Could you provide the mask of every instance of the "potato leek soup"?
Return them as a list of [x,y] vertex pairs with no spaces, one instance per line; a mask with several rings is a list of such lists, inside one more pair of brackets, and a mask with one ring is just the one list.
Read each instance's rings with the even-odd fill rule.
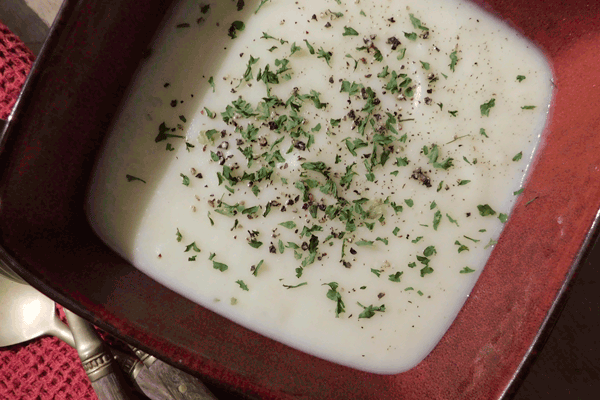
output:
[[181,2],[167,18],[135,80],[100,154],[86,206],[90,221],[101,238],[143,272],[186,297],[246,327],[310,354],[361,370],[379,373],[398,373],[417,365],[433,348],[451,324],[478,278],[517,198],[547,116],[551,93],[551,72],[539,50],[508,27],[471,4],[449,0],[353,0],[193,1]]

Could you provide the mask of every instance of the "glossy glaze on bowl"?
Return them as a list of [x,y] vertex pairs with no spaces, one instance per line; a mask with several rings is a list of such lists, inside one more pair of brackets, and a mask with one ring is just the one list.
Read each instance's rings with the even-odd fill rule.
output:
[[148,41],[165,9],[161,2],[151,2],[139,9],[129,1],[107,4],[93,1],[67,2],[21,98],[0,147],[0,255],[33,284],[59,302],[79,309],[86,308],[90,319],[102,327],[158,351],[160,355],[204,375],[265,398],[402,398],[407,399],[440,398],[490,399],[500,397],[508,390],[568,279],[588,237],[600,205],[600,117],[596,110],[600,100],[599,82],[600,4],[594,1],[558,1],[493,0],[485,3],[484,8],[504,18],[545,50],[554,70],[556,89],[551,120],[543,139],[543,147],[515,211],[471,296],[448,333],[425,361],[406,374],[378,376],[347,369],[309,356],[244,329],[176,295],[134,269],[100,242],[85,223],[82,204],[95,152]]

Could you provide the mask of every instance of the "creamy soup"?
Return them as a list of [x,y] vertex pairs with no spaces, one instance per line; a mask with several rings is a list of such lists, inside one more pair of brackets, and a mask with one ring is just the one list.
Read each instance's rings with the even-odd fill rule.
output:
[[100,237],[143,272],[188,298],[244,326],[312,355],[374,373],[399,373],[416,365],[431,351],[449,327],[481,273],[522,186],[548,112],[551,95],[551,72],[541,52],[509,27],[469,3],[449,0],[353,1],[318,0],[243,2],[192,1],[181,2],[166,18],[116,120],[98,162],[88,198],[88,217]]

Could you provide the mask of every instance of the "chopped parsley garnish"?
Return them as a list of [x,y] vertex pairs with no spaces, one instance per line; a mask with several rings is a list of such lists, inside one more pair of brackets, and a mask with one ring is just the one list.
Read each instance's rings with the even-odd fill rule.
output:
[[249,291],[248,287],[244,282],[243,280],[237,280],[236,282],[242,290],[247,291]]
[[437,230],[442,218],[442,212],[441,214],[440,210],[437,210],[435,214],[434,213],[433,226],[434,230],[438,231]]
[[452,72],[455,72],[455,68],[458,61],[457,50],[455,50],[449,55],[451,62],[449,65]]
[[363,311],[359,314],[358,319],[365,318],[370,318],[374,316],[376,312],[385,312],[385,305],[377,306],[370,305],[368,306],[364,306],[358,302],[357,303],[358,305],[363,308]]
[[520,82],[521,82],[527,78],[523,75],[517,75],[516,80]]
[[176,233],[176,238],[177,242],[181,242],[182,240],[182,235],[179,230],[178,227]]
[[321,58],[325,59],[326,62],[331,68],[330,61],[332,54],[333,53],[325,51],[322,47],[318,50],[317,58]]
[[501,213],[498,215],[498,219],[503,223],[505,223],[507,221],[508,217],[508,215],[503,213]]
[[337,291],[338,287],[338,282],[331,282],[322,285],[328,285],[330,289],[328,291],[326,295],[328,299],[336,302],[335,314],[336,318],[339,318],[339,314],[345,312],[345,306],[340,293]]
[[413,15],[415,14],[410,13],[409,16],[412,24],[415,29],[420,29],[426,31],[430,29],[423,25],[422,25],[421,21],[417,18]]
[[521,109],[526,110],[531,110],[536,108],[536,106],[530,105],[525,105],[527,106],[522,106]]
[[464,267],[460,272],[461,274],[465,274],[475,272],[475,270],[468,267]]
[[189,187],[190,181],[189,177],[188,177],[182,173],[181,172],[180,176],[182,179],[182,184]]
[[489,216],[494,215],[497,213],[487,204],[483,205],[478,205],[477,207],[481,216]]
[[399,271],[394,274],[390,274],[388,277],[388,280],[394,282],[399,282],[401,281],[401,277],[403,273],[402,271]]
[[315,54],[315,51],[312,45],[305,39],[304,38],[304,42],[305,42],[310,54],[313,55]]
[[409,32],[403,32],[404,36],[408,39],[412,41],[416,41],[417,37],[417,34],[414,32],[407,33]]
[[343,32],[342,36],[358,36],[359,34],[356,30],[351,27],[344,26],[344,34]]
[[244,22],[240,21],[234,21],[231,25],[228,30],[228,36],[232,39],[236,38],[237,36],[237,32],[240,31],[244,31],[245,27],[245,26]]
[[480,112],[482,116],[489,116],[489,112],[491,108],[493,108],[495,105],[495,98],[492,98],[487,102],[480,105]]
[[262,8],[264,4],[271,1],[272,0],[261,0],[260,4],[259,5],[255,11],[255,14],[259,12],[258,11]]
[[258,272],[264,261],[265,260],[260,260],[260,261],[256,266],[252,266],[251,268],[252,272],[252,275],[257,276]]
[[466,245],[462,244],[457,240],[456,240],[454,244],[459,246],[458,251],[458,253],[460,253],[464,251],[469,251],[469,249]]
[[201,252],[201,251],[198,247],[195,242],[190,243],[192,244],[187,245],[184,252],[190,252],[188,251],[193,250],[195,252]]
[[517,161],[521,160],[522,156],[522,152],[520,152],[516,154],[512,159],[512,161]]
[[513,191],[513,195],[520,195],[522,192],[523,194],[524,188],[520,188],[520,189],[514,192]]
[[129,182],[136,181],[140,181],[144,183],[146,183],[146,181],[140,178],[127,174],[126,177],[127,181]]
[[283,284],[283,288],[284,287],[287,289],[291,289],[296,288],[307,285],[307,282],[302,282],[302,283],[295,285],[289,285]]
[[292,221],[288,221],[278,224],[286,228],[290,229],[294,229],[296,227],[296,223]]
[[226,271],[228,268],[228,266],[226,264],[218,262],[213,260],[213,268],[218,270],[222,272]]

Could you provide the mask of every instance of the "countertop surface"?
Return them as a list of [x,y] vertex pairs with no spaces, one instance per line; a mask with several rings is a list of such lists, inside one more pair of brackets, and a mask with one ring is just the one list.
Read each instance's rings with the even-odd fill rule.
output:
[[[600,391],[600,244],[597,243],[579,269],[569,292],[569,297],[563,311],[546,343],[515,396],[514,400],[547,399],[584,400],[597,398]],[[19,36],[32,51],[37,54],[62,1],[58,0],[0,0],[0,20]]]

